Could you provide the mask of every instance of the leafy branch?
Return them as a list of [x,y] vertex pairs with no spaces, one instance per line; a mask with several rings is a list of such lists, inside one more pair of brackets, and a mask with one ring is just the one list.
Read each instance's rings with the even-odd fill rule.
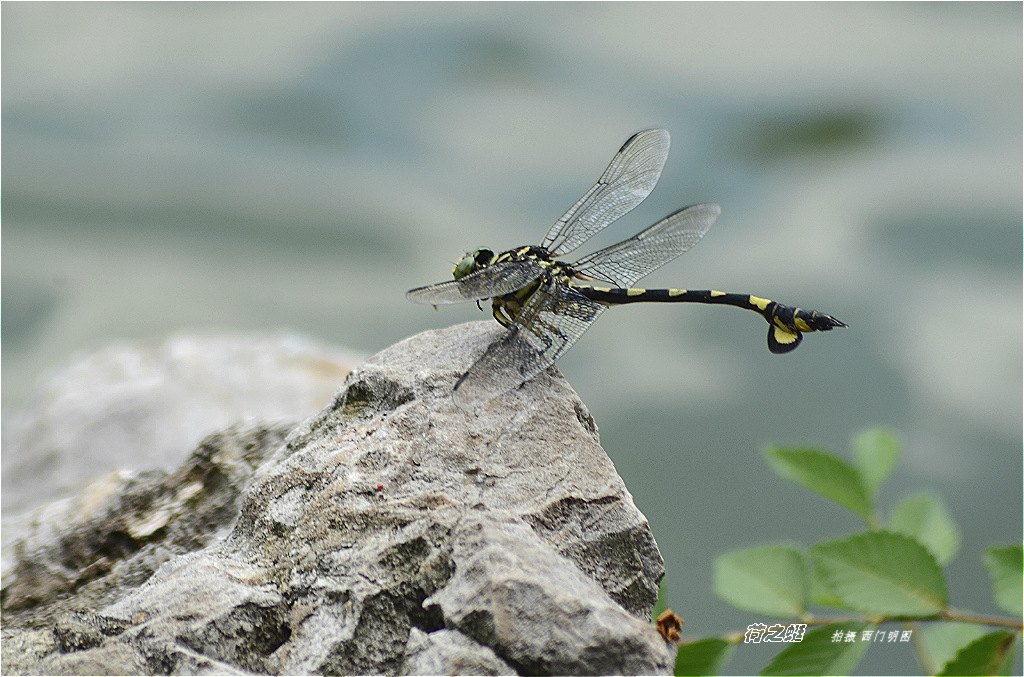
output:
[[[883,519],[874,498],[900,458],[900,444],[892,434],[875,428],[855,438],[853,464],[821,449],[770,447],[763,454],[775,473],[823,496],[856,514],[865,522],[866,531],[801,550],[785,543],[731,552],[718,558],[715,565],[715,594],[738,609],[787,620],[772,625],[756,624],[741,632],[681,643],[674,674],[717,674],[740,641],[761,641],[762,634],[788,644],[763,671],[764,675],[850,674],[873,640],[900,638],[912,642],[925,673],[932,674],[1007,674],[1024,629],[1024,568],[1021,545],[988,548],[984,560],[996,605],[1012,617],[980,615],[950,608],[943,569],[959,551],[962,536],[940,498],[928,493],[906,497]],[[850,614],[844,617],[816,615],[809,610],[810,605],[831,607]],[[893,624],[901,630],[880,630],[883,624]]]

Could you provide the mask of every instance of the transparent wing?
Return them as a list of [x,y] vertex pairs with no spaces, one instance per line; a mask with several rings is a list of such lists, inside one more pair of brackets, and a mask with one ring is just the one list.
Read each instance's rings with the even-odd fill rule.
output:
[[676,258],[700,241],[720,214],[722,208],[713,204],[702,204],[683,208],[666,217],[633,237],[584,257],[572,266],[580,273],[605,281],[619,287],[628,287],[657,268]]
[[450,304],[485,299],[510,293],[522,288],[540,276],[544,267],[534,260],[522,260],[502,262],[488,266],[457,280],[452,280],[410,290],[406,293],[407,299],[414,302],[433,305]]
[[515,322],[503,336],[489,346],[486,351],[457,382],[453,394],[456,404],[465,409],[477,407],[497,396],[522,384],[549,367],[576,342],[607,307],[590,300],[568,286],[548,280],[532,295]]
[[639,132],[625,142],[594,186],[551,226],[541,245],[557,256],[572,251],[599,231],[637,206],[648,196],[658,182],[669,152],[670,136],[666,130],[656,129]]

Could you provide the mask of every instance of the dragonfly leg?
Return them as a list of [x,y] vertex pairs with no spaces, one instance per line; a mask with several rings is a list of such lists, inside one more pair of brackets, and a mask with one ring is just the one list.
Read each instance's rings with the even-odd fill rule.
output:
[[511,327],[515,320],[506,314],[505,305],[500,299],[495,298],[492,303],[492,313],[495,319],[504,327]]

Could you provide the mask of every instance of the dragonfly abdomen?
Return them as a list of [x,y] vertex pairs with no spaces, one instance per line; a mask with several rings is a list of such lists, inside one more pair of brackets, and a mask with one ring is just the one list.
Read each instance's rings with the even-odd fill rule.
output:
[[757,312],[771,325],[768,334],[768,345],[771,352],[777,354],[793,351],[801,341],[803,332],[826,331],[847,325],[831,316],[816,311],[787,306],[771,300],[745,294],[730,293],[713,290],[653,289],[573,286],[576,290],[591,300],[608,305],[649,302],[660,303],[684,302],[727,305]]
[[774,302],[749,295],[729,293],[711,290],[655,289],[600,287],[573,286],[591,300],[612,305],[643,302],[685,302],[729,305],[761,312]]

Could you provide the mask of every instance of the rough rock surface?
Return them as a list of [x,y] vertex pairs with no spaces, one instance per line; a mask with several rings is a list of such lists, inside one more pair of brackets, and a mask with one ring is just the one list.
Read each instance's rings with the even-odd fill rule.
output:
[[[170,559],[144,584],[124,577],[118,595],[82,599],[72,589],[49,616],[37,608],[7,609],[16,587],[4,586],[4,672],[95,673],[450,674],[657,674],[671,671],[670,648],[649,622],[664,564],[646,522],[598,442],[596,426],[577,396],[554,369],[472,413],[457,408],[449,395],[455,380],[502,330],[491,323],[473,323],[417,335],[376,355],[351,374],[331,405],[299,426],[243,486],[240,512],[227,537]],[[136,524],[141,516],[109,516]],[[23,548],[19,564],[35,556]]]
[[5,540],[2,600],[4,614],[17,613],[23,622],[29,617],[46,618],[52,613],[51,603],[61,609],[73,591],[70,608],[94,608],[113,602],[128,587],[140,585],[173,556],[197,550],[225,536],[238,515],[242,495],[258,465],[279,448],[293,425],[239,427],[208,436],[177,471],[115,472],[89,486],[81,495],[50,504],[43,509],[4,520],[3,529],[21,534],[18,539]]
[[206,435],[243,421],[301,421],[328,403],[345,375],[358,362],[349,354],[294,335],[235,334],[215,335],[182,334],[160,342],[115,344],[79,357],[43,380],[23,408],[5,413],[2,431],[2,507],[5,515],[21,512],[68,495],[110,472],[127,468],[175,469]]

